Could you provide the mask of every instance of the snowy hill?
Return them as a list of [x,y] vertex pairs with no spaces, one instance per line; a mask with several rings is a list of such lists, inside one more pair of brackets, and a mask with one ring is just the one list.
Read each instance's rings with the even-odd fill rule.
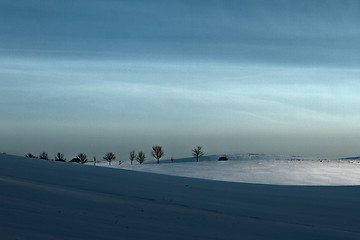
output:
[[[251,183],[287,185],[360,185],[360,167],[359,160],[355,159],[332,159],[334,160],[295,156],[284,156],[257,154],[239,154],[237,155],[226,155],[229,161],[217,161],[222,155],[207,156],[201,157],[199,162],[195,162],[194,158],[175,159],[174,164],[169,160],[162,160],[158,166],[154,160],[149,160],[140,166],[137,162],[132,165],[127,161],[120,165],[115,161],[110,167],[172,175],[192,177],[204,179]],[[101,166],[108,166],[107,161],[97,164]]]
[[0,239],[87,239],[231,239],[360,239],[360,220],[359,209],[360,187],[356,186],[339,187],[319,186],[280,186],[214,181],[181,177],[161,175],[151,173],[65,163],[5,155],[0,155]]

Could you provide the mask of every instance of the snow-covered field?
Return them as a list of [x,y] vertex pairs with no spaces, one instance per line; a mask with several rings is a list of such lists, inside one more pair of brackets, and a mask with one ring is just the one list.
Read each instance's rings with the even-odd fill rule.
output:
[[[157,239],[287,239],[360,239],[360,186],[292,186],[255,184],[207,180],[109,168],[25,158],[0,154],[0,239],[51,239],[55,240],[62,239]],[[228,166],[222,169],[231,169],[232,161],[224,162],[214,162],[210,158],[206,162],[192,163],[162,164],[158,165],[150,163],[141,166],[142,171],[146,168],[169,170],[175,166],[180,169],[180,164],[189,164],[198,171],[205,171],[202,165]],[[286,167],[286,160],[280,164],[275,161],[276,169]],[[251,167],[259,165],[265,173],[271,167],[258,164]],[[342,163],[328,162],[341,168]],[[128,166],[140,171],[140,166]],[[266,160],[254,159],[260,163]],[[353,167],[358,170],[355,161]],[[283,169],[279,173],[287,171]]]
[[[360,163],[358,159],[332,159],[334,160],[294,156],[277,156],[257,154],[241,154],[237,155],[227,155],[228,161],[218,161],[219,157],[224,155],[207,156],[201,157],[198,163],[194,158],[180,159],[175,159],[174,164],[167,160],[162,161],[158,166],[153,159],[140,165],[136,162],[132,166],[128,160],[119,165],[118,161],[113,162],[110,167],[165,174],[215,180],[250,183],[285,185],[360,185]],[[107,162],[102,162],[97,165],[109,167]]]

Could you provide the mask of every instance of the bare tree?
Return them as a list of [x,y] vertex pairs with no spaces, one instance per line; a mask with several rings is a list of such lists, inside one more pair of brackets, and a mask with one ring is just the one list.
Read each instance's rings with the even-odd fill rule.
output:
[[109,152],[105,154],[103,158],[105,160],[109,162],[109,165],[111,165],[111,162],[116,159],[116,157],[114,153],[110,152]]
[[60,161],[65,162],[66,160],[66,158],[65,158],[63,153],[58,152],[55,156],[55,161]]
[[136,157],[137,162],[139,162],[141,164],[144,162],[146,157],[145,158],[145,153],[141,151],[139,152],[138,153]]
[[203,156],[204,154],[202,150],[202,147],[200,146],[198,146],[192,150],[192,155],[196,158],[196,162],[198,162],[199,157]]
[[161,146],[154,146],[152,147],[153,151],[151,153],[152,156],[157,159],[157,164],[159,164],[160,157],[161,158],[164,154],[164,153]]
[[87,155],[83,153],[79,153],[76,158],[80,160],[78,161],[83,164],[87,162],[88,161],[87,156]]
[[39,154],[39,158],[42,159],[49,160],[48,153],[44,152],[42,152]]
[[132,166],[133,164],[133,162],[136,157],[135,151],[133,149],[130,153],[130,158],[129,156],[131,163]]

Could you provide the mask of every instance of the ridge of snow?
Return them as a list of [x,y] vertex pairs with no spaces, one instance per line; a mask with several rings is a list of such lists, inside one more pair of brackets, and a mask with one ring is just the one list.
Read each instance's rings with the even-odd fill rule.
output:
[[[281,185],[329,185],[333,186],[352,185],[360,185],[360,161],[352,159],[326,159],[310,157],[255,154],[235,154],[231,155],[219,154],[221,155],[202,156],[197,163],[194,158],[175,159],[174,164],[169,160],[160,160],[160,164],[156,164],[154,160],[147,161],[141,165],[136,162],[131,166],[128,160],[120,165],[115,162],[110,166],[105,162],[97,163],[98,166],[117,168],[140,171],[171,175],[223,181]],[[228,161],[217,161],[220,156],[227,156]]]
[[114,169],[4,155],[0,155],[0,236],[4,239],[50,239],[54,240],[63,239],[148,239],[240,239],[327,239],[360,239],[360,220],[358,200],[360,196],[360,186],[335,187],[305,186],[280,186],[214,181],[164,175],[120,169]]

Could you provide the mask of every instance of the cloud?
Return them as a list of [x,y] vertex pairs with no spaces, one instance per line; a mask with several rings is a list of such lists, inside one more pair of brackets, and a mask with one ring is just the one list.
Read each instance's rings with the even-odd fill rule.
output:
[[[67,135],[79,133],[79,139],[92,139],[98,136],[112,146],[121,132],[127,140],[119,140],[122,144],[135,143],[141,135],[145,136],[141,144],[146,145],[146,141],[172,142],[185,145],[203,141],[214,146],[217,139],[229,135],[232,139],[223,144],[235,147],[237,139],[251,139],[253,150],[259,140],[265,150],[265,144],[281,136],[284,140],[300,134],[303,144],[308,137],[336,134],[344,136],[357,128],[359,117],[358,97],[359,81],[359,27],[358,1],[290,1],[154,1],[112,1],[78,0],[67,2],[38,0],[17,2],[4,0],[0,2],[0,29],[2,33],[0,44],[0,98],[1,124],[8,127],[7,137],[13,132],[13,143],[25,128],[29,138],[42,128],[54,134],[62,132],[61,139],[65,140]],[[129,140],[135,131],[138,138]],[[179,136],[179,140],[172,140],[172,135]]]
[[30,3],[15,4],[10,1],[3,1],[0,13],[2,20],[0,26],[3,31],[0,47],[6,55],[12,54],[66,57],[70,56],[83,58],[152,59],[189,59],[233,61],[245,63],[271,63],[297,65],[347,66],[354,67],[358,66],[359,58],[355,53],[360,49],[358,27],[360,20],[356,10],[359,6],[358,1],[348,1],[344,3],[333,1],[293,1],[289,2],[279,1],[205,1],[193,1],[189,2],[177,1],[158,1],[150,3],[146,1],[109,1],[105,2],[76,0],[71,3],[41,1],[37,0]]
[[16,59],[0,61],[5,66],[0,74],[4,80],[2,100],[11,103],[8,108],[19,113],[9,115],[5,118],[14,118],[21,119],[20,113],[26,112],[29,119],[39,119],[39,112],[31,114],[37,106],[41,106],[38,111],[46,113],[41,116],[45,119],[57,119],[65,121],[81,121],[86,118],[98,121],[131,121],[135,118],[150,122],[157,121],[161,122],[182,120],[187,122],[200,111],[200,119],[218,118],[217,115],[234,115],[234,123],[239,119],[243,118],[249,121],[254,118],[279,122],[329,120],[340,121],[343,115],[354,120],[358,119],[356,103],[359,99],[356,90],[358,86],[357,78],[359,71],[350,69],[271,67],[264,65],[253,66],[208,62],[201,62],[159,61],[147,62],[107,60],[89,60],[29,61]]

